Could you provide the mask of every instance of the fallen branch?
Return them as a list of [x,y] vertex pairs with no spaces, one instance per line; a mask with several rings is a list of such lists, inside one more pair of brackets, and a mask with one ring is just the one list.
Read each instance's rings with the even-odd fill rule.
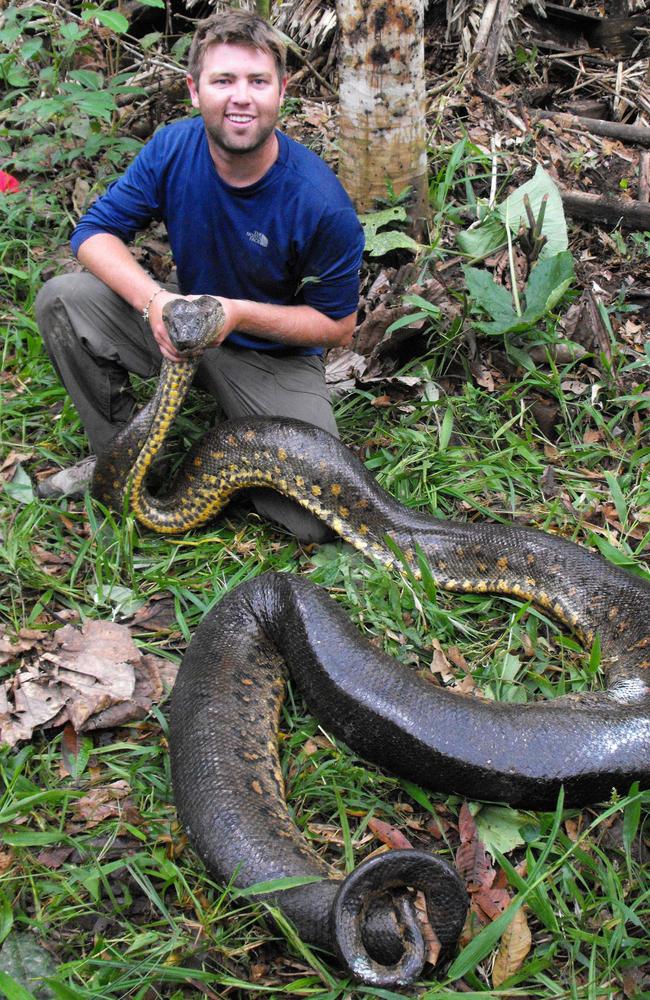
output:
[[650,200],[650,153],[644,150],[639,154],[639,174],[637,192],[639,202],[648,203]]
[[623,124],[599,119],[588,118],[560,112],[544,111],[536,109],[529,109],[530,117],[536,119],[551,119],[566,127],[581,130],[596,135],[617,139],[629,144],[650,147],[650,128]]
[[564,209],[567,215],[589,221],[606,223],[613,227],[620,224],[625,228],[633,230],[650,230],[650,205],[641,201],[633,200],[625,200],[615,197],[598,195],[560,189]]

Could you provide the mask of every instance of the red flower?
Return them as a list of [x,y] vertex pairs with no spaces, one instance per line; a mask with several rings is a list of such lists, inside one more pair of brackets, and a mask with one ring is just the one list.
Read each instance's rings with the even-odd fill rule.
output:
[[20,186],[18,180],[10,174],[4,171],[0,170],[0,193],[14,193],[20,191]]

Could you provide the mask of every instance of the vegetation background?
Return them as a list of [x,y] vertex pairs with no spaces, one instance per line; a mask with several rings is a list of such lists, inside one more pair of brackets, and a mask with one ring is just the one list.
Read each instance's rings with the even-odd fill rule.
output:
[[[0,595],[3,722],[15,720],[20,690],[53,682],[58,632],[67,624],[116,623],[156,665],[158,679],[172,671],[197,623],[226,590],[267,568],[302,573],[329,589],[371,640],[437,682],[515,702],[599,686],[598,660],[533,608],[483,595],[451,596],[424,582],[381,571],[339,542],[308,551],[259,521],[243,503],[210,528],[168,540],[140,529],[129,515],[116,519],[89,500],[37,501],[33,483],[87,452],[77,418],[42,349],[31,307],[44,278],[74,266],[66,242],[78,213],[111,181],[159,123],[187,113],[181,66],[192,24],[168,18],[136,32],[121,9],[40,1],[6,4],[0,15],[0,166],[19,179],[20,189],[0,196],[2,366]],[[491,332],[479,300],[471,297],[456,239],[496,183],[497,199],[531,177],[537,160],[588,187],[604,179],[622,195],[636,176],[637,160],[627,151],[539,125],[519,134],[504,112],[515,88],[549,79],[547,57],[515,46],[502,62],[502,110],[463,87],[463,59],[433,45],[447,67],[445,100],[431,102],[430,196],[434,214],[430,240],[415,258],[400,227],[400,192],[387,192],[386,216],[369,220],[363,336],[355,357],[331,359],[331,372],[343,370],[336,412],[344,441],[359,452],[382,485],[404,503],[447,518],[514,520],[562,534],[641,574],[648,535],[648,401],[643,288],[647,289],[650,234],[570,227],[570,245],[577,274],[563,298],[518,331]],[[164,700],[141,719],[88,732],[46,724],[1,752],[0,992],[10,999],[298,996],[323,1000],[399,995],[352,985],[254,898],[216,884],[202,869],[176,820],[169,781]],[[297,824],[317,849],[344,872],[373,850],[403,842],[443,852],[468,879],[473,909],[452,966],[433,972],[413,991],[417,996],[641,997],[647,989],[647,792],[614,789],[610,803],[538,814],[436,794],[367,767],[320,727],[290,689],[284,712],[281,745],[288,798]],[[309,65],[299,62],[282,125],[336,163],[336,101],[319,95]],[[529,261],[521,245],[489,256],[478,265],[498,285],[524,284]],[[153,228],[139,240],[137,253],[160,277],[171,266],[163,232]],[[206,427],[206,400],[196,395],[178,425],[176,454]],[[594,318],[590,338],[585,333],[586,308]],[[334,79],[328,54],[319,68]]]

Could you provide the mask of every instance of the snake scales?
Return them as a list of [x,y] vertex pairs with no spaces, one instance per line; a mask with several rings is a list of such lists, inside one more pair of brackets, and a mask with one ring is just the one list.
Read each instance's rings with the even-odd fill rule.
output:
[[[406,509],[383,491],[344,445],[324,432],[295,420],[253,419],[228,422],[206,435],[185,461],[169,492],[154,498],[146,489],[145,478],[189,387],[198,360],[190,357],[174,365],[165,363],[156,393],[98,461],[93,490],[98,499],[120,510],[129,484],[131,506],[142,523],[164,533],[194,527],[213,517],[242,488],[269,485],[295,499],[332,526],[344,539],[390,568],[396,545],[417,571],[417,551],[427,559],[437,584],[448,591],[515,595],[548,611],[590,644],[599,636],[607,690],[523,705],[483,701],[429,685],[364,643],[339,607],[308,581],[285,574],[263,574],[226,595],[199,627],[185,655],[172,696],[170,742],[174,794],[178,812],[198,853],[215,876],[243,887],[291,875],[317,880],[270,896],[295,923],[304,939],[335,952],[352,975],[375,986],[411,982],[423,967],[424,949],[407,887],[423,888],[432,925],[446,950],[452,948],[465,916],[466,898],[456,873],[444,861],[418,851],[390,852],[369,861],[343,880],[312,851],[292,822],[284,799],[277,747],[277,729],[286,666],[320,721],[362,756],[419,783],[476,798],[536,806],[552,805],[562,785],[570,802],[595,801],[650,777],[650,585],[570,542],[528,528],[448,522]],[[167,307],[166,320],[179,350],[194,350],[211,339],[220,314],[208,298],[190,304],[181,299]]]

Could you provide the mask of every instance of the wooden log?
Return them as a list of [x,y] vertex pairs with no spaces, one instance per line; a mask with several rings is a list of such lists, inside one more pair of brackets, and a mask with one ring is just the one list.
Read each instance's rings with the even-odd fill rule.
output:
[[573,218],[578,218],[594,222],[605,223],[613,227],[620,225],[624,228],[631,230],[650,230],[650,204],[635,200],[626,200],[609,196],[604,196],[560,189],[563,206],[566,214]]
[[599,119],[595,119],[572,115],[564,112],[545,111],[536,109],[529,109],[530,118],[541,119],[551,119],[566,127],[581,130],[591,134],[617,139],[628,144],[646,147],[650,147],[650,128],[623,124]]

